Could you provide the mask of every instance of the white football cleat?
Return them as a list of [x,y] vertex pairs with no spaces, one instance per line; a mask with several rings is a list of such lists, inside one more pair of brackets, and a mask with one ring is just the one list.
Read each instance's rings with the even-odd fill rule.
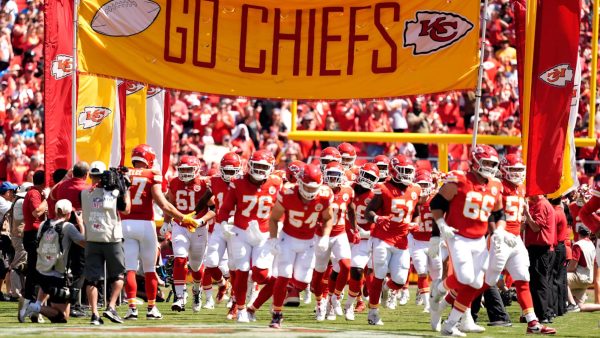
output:
[[331,299],[328,300],[326,304],[327,304],[326,309],[326,319],[330,321],[335,321],[336,319],[336,313],[331,302]]
[[204,309],[214,309],[215,307],[215,302],[213,298],[211,297],[209,298],[207,298],[204,305],[203,306]]
[[311,296],[310,287],[307,287],[303,292],[301,295],[303,303],[306,304],[310,304],[311,302]]
[[332,306],[334,311],[337,316],[341,316],[345,314],[344,313],[342,309],[341,300],[341,296],[339,299],[337,295],[333,295],[330,297]]
[[447,321],[446,320],[442,326],[441,333],[442,336],[464,337],[468,336],[467,335],[458,329],[456,324],[451,324],[451,323]]
[[396,298],[396,293],[393,291],[395,290],[388,289],[385,304],[386,308],[390,309],[391,310],[395,310],[397,301]]
[[201,294],[199,290],[193,290],[193,304],[192,309],[194,313],[196,313],[200,312],[201,308]]
[[326,316],[326,304],[325,306],[326,301],[325,299],[321,299],[321,300],[317,302],[315,309],[315,319],[318,321],[324,321]]
[[470,309],[468,309],[463,315],[457,327],[461,332],[466,333],[480,333],[485,332],[485,328],[475,323],[472,317]]
[[405,290],[401,290],[400,292],[400,296],[398,301],[399,305],[403,306],[407,304],[410,298],[409,290],[407,289]]
[[436,332],[440,332],[441,330],[441,323],[442,311],[440,307],[439,303],[432,302],[430,305],[429,314],[430,312],[430,321],[431,329]]
[[238,310],[237,317],[237,322],[240,323],[249,323],[250,321],[247,310],[245,307],[244,309]]
[[152,320],[157,320],[162,319],[162,314],[161,314],[156,306],[153,306],[151,310],[147,312],[146,317],[147,319]]
[[349,304],[351,305],[345,307],[345,319],[348,321],[354,321],[355,319],[354,308],[353,304]]
[[124,318],[126,320],[137,320],[138,318],[138,313],[137,308],[133,308],[129,307]]
[[421,293],[419,292],[418,291],[415,299],[415,305],[419,306],[423,305],[424,301]]
[[371,325],[375,325],[380,326],[384,325],[384,324],[380,317],[378,309],[370,309],[368,315],[368,324]]
[[185,311],[185,306],[183,297],[178,297],[176,301],[172,304],[171,309],[172,311],[179,312]]

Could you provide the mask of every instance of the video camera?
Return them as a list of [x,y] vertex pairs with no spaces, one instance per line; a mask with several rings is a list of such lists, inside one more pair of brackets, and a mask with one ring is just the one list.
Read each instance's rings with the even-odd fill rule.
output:
[[113,191],[117,190],[120,197],[124,196],[131,185],[131,183],[126,175],[128,171],[128,167],[118,167],[116,168],[112,167],[107,170],[103,172],[100,178],[100,186],[108,191]]

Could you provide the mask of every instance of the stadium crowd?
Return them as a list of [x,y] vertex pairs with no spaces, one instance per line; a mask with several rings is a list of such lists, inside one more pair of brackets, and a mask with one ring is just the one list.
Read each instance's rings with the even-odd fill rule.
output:
[[[103,300],[101,294],[83,290],[104,287],[93,280],[90,285],[83,248],[88,225],[81,217],[87,217],[79,193],[90,188],[86,177],[103,174],[106,165],[78,163],[74,167],[53,173],[53,182],[45,182],[43,173],[44,155],[42,75],[43,71],[43,13],[41,0],[14,1],[3,0],[0,16],[0,130],[0,213],[3,225],[0,271],[1,300],[12,301],[22,298],[20,317],[40,321],[39,312],[57,323],[86,313],[80,299],[92,306],[92,324],[99,324],[102,320],[98,312],[96,297],[108,308],[103,315],[114,321],[121,321],[114,298]],[[189,92],[171,91],[172,145],[171,164],[164,178],[176,180],[182,177],[180,167],[192,157],[199,159],[193,178],[224,175],[221,158],[209,158],[204,154],[208,146],[217,146],[240,157],[237,167],[245,169],[254,155],[266,150],[274,156],[275,170],[285,171],[297,160],[320,165],[326,148],[341,146],[338,142],[294,141],[287,138],[291,127],[291,102],[216,96]],[[594,177],[598,172],[598,148],[579,148],[577,155],[581,189],[562,199],[549,200],[542,198],[530,200],[524,216],[526,226],[551,233],[536,238],[539,248],[527,248],[531,264],[543,262],[546,272],[531,276],[534,313],[524,306],[523,321],[537,324],[535,333],[551,333],[552,329],[543,325],[568,312],[598,310],[585,302],[585,291],[592,283],[596,288],[596,302],[600,302],[597,272],[593,281],[575,274],[589,268],[586,252],[590,231],[580,225],[589,222],[576,217],[582,206],[598,191]],[[440,133],[472,133],[475,96],[474,90],[373,101],[298,102],[298,130]],[[493,0],[486,10],[490,18],[485,50],[483,94],[479,134],[520,136],[521,132],[513,13],[508,0]],[[38,230],[47,218],[54,225],[65,222],[73,225],[68,229],[70,284],[68,296],[55,294],[63,287],[36,291],[36,284],[25,277],[38,273],[31,253],[37,251]],[[413,175],[423,168],[431,173],[430,183],[442,183],[443,176],[434,170],[437,148],[435,144],[401,143],[352,143],[352,149],[358,156],[354,168],[361,168],[380,154],[389,159],[399,155],[408,162],[414,162]],[[123,261],[128,308],[125,319],[138,318],[135,297],[140,296],[149,301],[148,319],[162,318],[149,295],[157,292],[155,285],[169,281],[175,285],[173,310],[183,309],[186,292],[182,291],[181,276],[154,277],[154,261],[141,257],[144,266],[137,276],[129,274],[131,263]],[[581,31],[582,91],[576,136],[586,136],[590,97],[591,28],[590,1],[584,0]],[[500,289],[484,293],[490,323],[509,326],[510,322],[503,307],[511,298],[511,290],[522,302],[523,282],[501,279]],[[172,219],[182,224],[159,233],[164,245],[163,254],[176,256],[170,263],[175,270],[183,264],[169,247],[169,236],[177,237],[174,231],[190,223],[194,224],[182,210],[170,210],[165,201],[175,202],[168,192],[165,200],[154,197],[165,212],[165,223]],[[472,150],[466,145],[451,145],[450,150],[451,169],[473,170]],[[392,275],[384,288],[391,290],[384,305],[394,308],[396,299],[402,304],[406,279],[395,280]],[[506,146],[486,151],[491,157],[496,150],[498,165],[501,158],[520,157],[520,148]],[[190,270],[195,283],[194,296],[198,295],[200,281],[206,296],[210,288],[197,274],[201,266],[193,267],[190,256]],[[254,282],[272,286],[289,281],[272,280],[253,267],[251,271]],[[431,286],[432,301],[442,305],[444,287],[434,281]],[[205,262],[205,272],[216,282],[222,262],[218,259],[212,265]],[[462,328],[466,331],[480,330],[466,315]],[[74,307],[54,306],[52,300],[67,299]],[[124,283],[112,275],[112,289],[120,290]],[[50,309],[36,296],[50,293]],[[378,325],[381,319],[369,312],[369,323]],[[373,214],[368,222],[379,225],[376,218],[385,216]],[[442,238],[446,229],[435,216]],[[121,238],[127,238],[127,224],[124,220]],[[333,294],[339,291],[334,281],[328,289]],[[440,328],[446,332],[455,333],[455,326]],[[456,324],[458,320],[451,312],[448,322]],[[223,297],[225,283],[221,283],[218,296]],[[247,309],[251,312],[257,310],[255,300]],[[476,300],[470,310],[477,319]],[[216,213],[216,220],[219,225],[225,216]],[[376,272],[374,278],[383,280],[386,276]],[[354,272],[348,264],[345,278]],[[432,319],[432,329],[439,329],[436,320]],[[419,283],[420,292],[430,289]],[[237,292],[243,290],[237,284],[232,288]],[[429,304],[429,297],[423,296],[421,301]],[[546,258],[552,250],[552,264]],[[341,266],[334,276],[342,276]],[[240,275],[248,279],[248,269]],[[437,204],[438,210],[445,210],[443,204]],[[281,297],[273,295],[280,306]],[[423,283],[422,271],[417,271]],[[573,245],[579,239],[585,242]]]

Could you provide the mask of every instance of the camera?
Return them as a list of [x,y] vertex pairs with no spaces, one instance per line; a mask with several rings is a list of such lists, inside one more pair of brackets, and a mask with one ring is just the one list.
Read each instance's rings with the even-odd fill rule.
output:
[[118,167],[116,168],[112,167],[105,171],[104,171],[100,178],[100,186],[108,191],[113,191],[117,190],[119,192],[119,196],[124,196],[131,184],[127,176],[128,168],[124,167]]

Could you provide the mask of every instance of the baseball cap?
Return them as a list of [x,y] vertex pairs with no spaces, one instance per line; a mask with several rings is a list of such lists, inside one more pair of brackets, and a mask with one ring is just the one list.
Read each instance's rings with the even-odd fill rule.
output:
[[18,188],[17,193],[17,195],[21,197],[24,197],[26,194],[29,188],[33,186],[33,184],[29,182],[25,182]]
[[61,212],[60,213],[64,215],[66,214],[70,214],[73,208],[72,209],[72,204],[69,200],[65,199],[58,200],[55,206],[55,212],[57,213]]
[[90,168],[89,174],[93,176],[96,175],[100,175],[106,171],[106,165],[101,161],[95,161],[91,163]]
[[18,188],[18,186],[9,182],[5,181],[7,182],[3,182],[0,186],[0,194],[3,194],[11,190],[17,190]]

